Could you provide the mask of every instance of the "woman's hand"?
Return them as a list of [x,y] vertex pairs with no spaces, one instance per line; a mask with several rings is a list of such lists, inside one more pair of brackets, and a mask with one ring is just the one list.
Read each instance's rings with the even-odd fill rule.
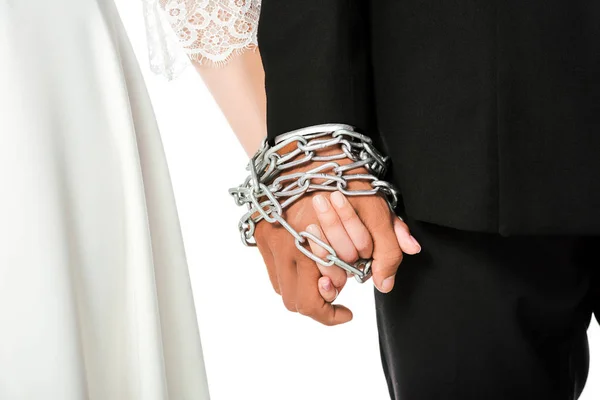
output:
[[[369,231],[356,212],[351,202],[340,192],[335,191],[329,197],[325,193],[316,195],[313,199],[313,204],[320,226],[316,224],[309,225],[306,230],[332,247],[343,260],[352,264],[360,258],[365,259],[371,258],[373,254],[373,239]],[[346,283],[347,273],[337,266],[325,267],[319,266],[323,277],[319,279],[320,293],[325,300],[331,302],[335,299]],[[420,252],[420,244],[411,236],[407,225],[399,218],[394,218],[393,226],[397,241],[403,253],[412,255]],[[313,253],[319,257],[324,258],[328,253],[325,249],[310,240],[310,246]],[[381,286],[377,286],[380,291],[387,292],[393,287],[393,277],[390,285],[384,280],[379,279],[375,276],[376,281],[382,282]]]
[[[351,264],[362,258],[374,258],[371,269],[375,286],[382,292],[388,292],[393,288],[395,275],[403,256],[403,251],[412,254],[419,251],[418,243],[412,239],[406,225],[392,213],[383,195],[351,196],[347,197],[337,192],[317,191],[306,193],[284,210],[284,219],[298,232],[306,230],[331,245],[340,259]],[[261,221],[256,226],[254,237],[268,269],[269,277],[275,291],[280,294],[287,309],[310,317],[326,325],[334,325],[347,322],[352,319],[352,313],[347,307],[331,303],[343,288],[347,279],[346,271],[336,266],[325,267],[313,261],[296,248],[294,237],[281,225]],[[286,170],[286,174],[309,171],[322,165],[326,161],[314,161]],[[349,191],[372,189],[371,184],[363,180],[349,180],[346,185]],[[338,155],[342,147],[321,150],[318,156]],[[327,256],[326,251],[308,240],[312,250],[316,255]],[[348,174],[369,174],[364,167],[351,169]],[[294,149],[294,143],[281,150],[284,155]],[[351,159],[338,159],[338,164],[343,165],[351,163]]]
[[[286,221],[297,231],[305,229],[331,244],[340,258],[349,263],[353,263],[360,257],[373,258],[372,270],[375,285],[381,292],[388,292],[393,288],[395,275],[404,253],[413,254],[420,250],[418,243],[412,239],[407,226],[390,211],[384,198],[380,196],[362,196],[347,198],[340,193],[333,195],[333,204],[328,193],[320,192],[306,195],[285,210]],[[281,295],[285,306],[288,310],[306,315],[326,325],[334,325],[347,322],[353,317],[351,311],[343,305],[331,304],[336,295],[344,286],[347,279],[347,272],[337,267],[321,267],[297,250],[292,236],[282,227],[278,225],[262,222],[257,225],[255,236],[260,251],[265,261],[274,290]],[[322,257],[327,254],[321,247],[311,242],[311,250]]]

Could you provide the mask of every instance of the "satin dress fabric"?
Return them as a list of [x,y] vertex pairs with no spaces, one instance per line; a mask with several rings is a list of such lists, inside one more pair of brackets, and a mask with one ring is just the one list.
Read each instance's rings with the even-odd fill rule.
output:
[[198,325],[177,211],[161,140],[143,78],[112,0],[0,0],[0,399],[23,400],[207,400],[209,395]]

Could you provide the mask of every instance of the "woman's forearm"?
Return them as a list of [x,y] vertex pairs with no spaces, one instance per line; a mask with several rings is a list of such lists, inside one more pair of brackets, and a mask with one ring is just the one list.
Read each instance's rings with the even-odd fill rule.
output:
[[251,156],[256,152],[266,134],[266,98],[264,84],[264,73],[258,49],[254,51],[247,51],[235,57],[224,66],[219,68],[205,66],[195,63],[196,69],[200,74],[207,87],[213,96],[247,154]]

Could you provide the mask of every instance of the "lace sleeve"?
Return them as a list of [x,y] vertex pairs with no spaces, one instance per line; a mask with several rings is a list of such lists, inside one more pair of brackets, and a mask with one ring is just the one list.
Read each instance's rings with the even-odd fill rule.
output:
[[150,66],[151,71],[172,80],[184,70],[190,59],[203,65],[218,66],[224,65],[236,54],[248,49],[257,48],[257,28],[262,0],[143,0]]
[[158,0],[165,12],[167,20],[177,36],[186,54],[193,60],[202,64],[225,64],[234,54],[247,49],[255,48],[257,44],[257,27],[260,11],[260,0]]

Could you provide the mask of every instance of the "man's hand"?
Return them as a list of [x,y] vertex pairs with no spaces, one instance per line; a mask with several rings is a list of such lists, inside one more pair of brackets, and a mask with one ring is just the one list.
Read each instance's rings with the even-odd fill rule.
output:
[[[305,194],[284,211],[285,220],[297,231],[306,230],[332,246],[341,259],[351,264],[362,258],[373,258],[372,271],[375,285],[381,292],[388,292],[393,288],[395,275],[404,253],[416,254],[421,248],[410,234],[407,226],[391,212],[384,198],[380,195],[347,197],[338,192],[319,191]],[[274,290],[281,295],[287,309],[310,317],[326,325],[335,325],[352,320],[352,313],[346,306],[330,304],[346,284],[347,273],[337,266],[323,267],[307,257],[296,248],[294,239],[282,226],[261,221],[256,227],[255,237],[259,249],[265,261]],[[369,183],[362,181],[349,181],[348,190],[371,189]],[[321,257],[327,256],[328,252],[309,240],[311,251]],[[315,162],[288,173],[299,172],[316,167],[319,163]],[[366,173],[366,170],[356,169],[350,173]]]

